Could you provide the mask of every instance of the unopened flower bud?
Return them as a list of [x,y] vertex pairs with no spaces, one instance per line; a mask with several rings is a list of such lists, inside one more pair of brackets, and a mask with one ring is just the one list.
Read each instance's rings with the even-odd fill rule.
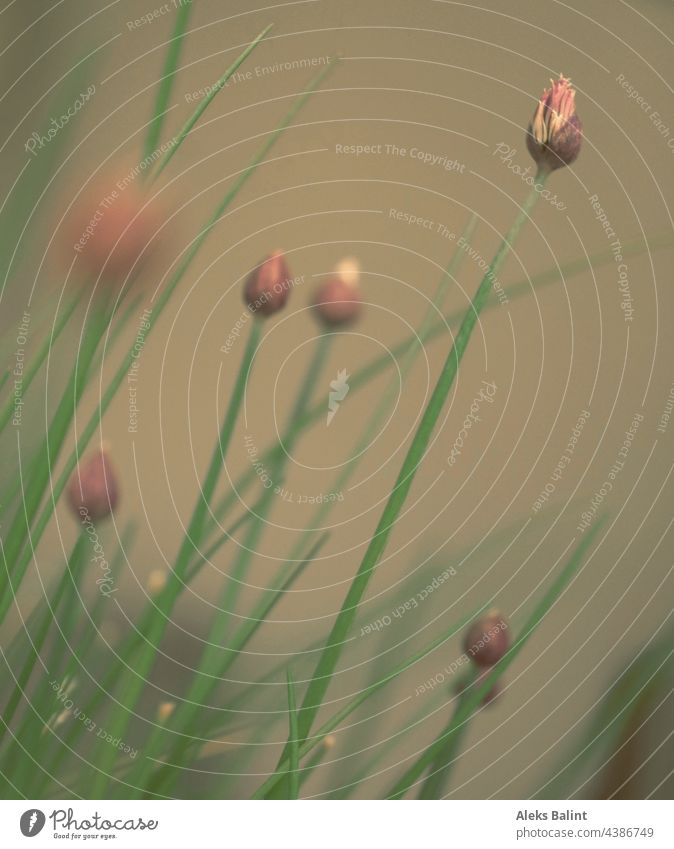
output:
[[292,283],[289,270],[282,251],[277,250],[264,259],[249,275],[244,286],[244,300],[248,307],[255,315],[270,316],[282,309],[287,301],[289,296]]
[[358,262],[353,259],[344,259],[337,267],[334,273],[321,284],[314,300],[314,307],[319,318],[327,327],[335,327],[350,323],[356,319],[360,313],[362,306],[362,301],[359,289],[360,267]]
[[559,80],[551,81],[551,89],[545,89],[540,99],[528,130],[526,139],[528,150],[541,170],[548,172],[572,163],[578,156],[582,141],[582,124],[575,110],[575,91],[567,78],[560,76]]
[[489,667],[497,663],[506,653],[510,646],[510,640],[508,624],[500,612],[494,609],[481,616],[469,627],[464,639],[464,649],[466,653],[478,667]]
[[95,521],[106,518],[116,507],[118,500],[118,489],[117,478],[106,449],[102,448],[79,465],[70,479],[67,490],[68,499],[71,507],[80,520],[91,519]]

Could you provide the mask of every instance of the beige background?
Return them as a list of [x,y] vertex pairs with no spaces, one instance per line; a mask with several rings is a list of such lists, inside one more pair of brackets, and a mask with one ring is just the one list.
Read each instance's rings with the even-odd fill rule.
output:
[[[118,598],[125,613],[111,611],[107,640],[140,611],[146,576],[171,561],[190,513],[242,350],[241,341],[227,357],[219,351],[242,309],[240,281],[261,256],[278,245],[286,249],[293,274],[306,276],[283,315],[269,323],[246,402],[249,434],[263,447],[284,424],[317,328],[308,308],[317,280],[347,254],[363,263],[364,318],[336,343],[312,400],[325,398],[338,369],[355,370],[418,327],[451,253],[451,243],[436,232],[391,220],[390,209],[403,210],[459,234],[472,210],[480,219],[472,247],[488,261],[526,192],[526,186],[492,154],[499,141],[517,148],[513,161],[528,167],[523,132],[541,89],[560,71],[573,79],[587,139],[576,166],[553,175],[549,187],[568,208],[561,212],[543,201],[498,278],[506,286],[550,267],[609,248],[587,198],[596,193],[622,243],[670,230],[673,149],[615,80],[621,73],[674,130],[670,88],[672,12],[667,3],[495,3],[322,0],[251,13],[249,2],[196,2],[166,129],[175,133],[194,108],[185,97],[216,79],[253,35],[273,20],[276,29],[245,65],[255,75],[222,91],[157,186],[171,223],[146,285],[161,284],[163,275],[313,72],[302,68],[256,77],[255,67],[341,54],[343,60],[213,232],[142,353],[139,433],[128,435],[128,397],[122,390],[102,425],[119,469],[123,498],[110,539],[133,516],[141,525]],[[454,565],[458,573],[422,606],[379,635],[352,640],[330,696],[337,701],[490,598],[520,627],[547,576],[572,539],[581,514],[607,475],[636,411],[645,416],[607,507],[610,522],[601,546],[513,666],[504,698],[475,721],[452,786],[459,797],[528,797],[572,747],[596,700],[664,621],[671,608],[672,429],[655,432],[672,383],[671,249],[628,259],[634,322],[623,321],[615,265],[605,265],[492,309],[480,321],[439,429],[370,589],[363,617],[416,593],[425,582],[411,572],[432,557],[429,576]],[[12,127],[34,103],[7,148],[3,187],[26,158],[21,144],[51,113],[41,94],[84,54],[116,35],[84,76],[98,86],[71,138],[78,146],[40,205],[40,222],[6,302],[20,315],[26,285],[37,277],[38,299],[48,305],[65,267],[57,225],[61,212],[97,170],[123,174],[137,159],[174,13],[130,31],[127,22],[154,9],[152,3],[100,4],[67,3],[31,28],[3,58],[5,77],[25,75],[5,100]],[[324,636],[353,575],[450,343],[445,334],[417,360],[391,419],[363,458],[354,482],[365,481],[330,512],[331,539],[292,595],[250,646],[251,653],[231,671],[236,682],[248,681]],[[333,764],[316,772],[306,792],[327,793],[367,766],[368,747],[401,730],[428,698],[427,718],[404,734],[379,768],[390,766],[428,743],[447,718],[441,695],[414,698],[415,688],[458,656],[459,637],[369,704],[357,729],[338,735]],[[320,421],[297,445],[285,482],[295,494],[329,492],[334,474],[324,468],[344,462],[388,379],[349,395],[329,430]],[[156,683],[179,696],[206,625],[235,550],[226,546],[179,605]],[[243,709],[280,712],[253,716],[261,746],[247,764],[230,747],[218,768],[259,773],[273,765],[285,732],[284,687],[258,687]],[[314,511],[277,499],[250,575],[252,588],[274,575]],[[497,383],[497,394],[452,471],[444,461],[483,378]],[[550,503],[535,517],[531,505],[550,477],[581,410],[591,409],[579,446]],[[394,155],[338,155],[340,145],[398,145],[458,161],[464,173]],[[450,310],[463,309],[481,278],[477,263],[467,258],[445,301]],[[673,754],[670,741],[642,768],[635,794],[651,793],[666,774]],[[258,782],[253,777],[229,783],[196,783],[188,792],[248,795]],[[52,4],[15,4],[6,14],[16,35]],[[37,554],[44,575],[59,568],[61,539],[54,532]],[[247,468],[242,421],[226,464],[233,477]],[[364,785],[362,796],[382,793],[397,772],[393,768]],[[59,531],[66,550],[74,534],[72,519],[59,509]],[[661,723],[639,751],[642,761],[668,732]],[[104,375],[111,373],[123,350],[121,342],[107,354]],[[149,691],[143,710],[153,712],[162,693]],[[311,653],[296,668],[297,679],[311,671]],[[232,682],[218,692],[222,702],[243,685]],[[244,592],[240,611],[248,610],[256,590]],[[229,738],[238,743],[250,737],[243,729]]]

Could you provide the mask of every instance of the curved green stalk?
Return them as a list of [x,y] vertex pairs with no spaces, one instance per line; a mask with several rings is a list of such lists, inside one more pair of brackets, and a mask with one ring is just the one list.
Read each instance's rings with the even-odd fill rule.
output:
[[[292,122],[299,111],[333,67],[332,62],[313,78],[305,90],[295,101],[285,117],[262,145],[250,163],[238,176],[217,208],[188,249],[153,308],[151,326],[146,330],[145,339],[147,340],[173,293],[192,263],[207,237],[248,180],[266,157],[280,136]],[[109,382],[91,417],[84,428],[60,475],[52,489],[52,496],[45,506],[36,523],[32,536],[33,547],[36,547],[50,520],[57,502],[65,488],[78,460],[99,426],[100,420],[109,407],[134,360],[135,350],[132,344],[119,367]],[[16,571],[16,585],[20,584],[32,554],[28,551],[19,562]],[[0,606],[0,623],[6,613],[7,605],[4,610]]]
[[[171,719],[171,726],[175,729],[184,732],[236,657],[230,646],[226,647],[226,637],[232,613],[236,606],[240,589],[265,527],[265,521],[275,495],[276,486],[269,486],[263,494],[258,513],[243,540],[227,581],[196,672],[187,695]],[[324,366],[334,335],[322,334],[318,339],[316,348],[300,386],[289,418],[285,436],[281,443],[285,448],[285,452],[270,473],[273,483],[282,475],[285,462],[292,451],[297,434],[294,430],[294,422],[301,417],[312,395]],[[182,735],[168,755],[171,763],[179,764],[186,748],[190,745],[189,736]]]
[[[338,711],[316,732],[306,739],[302,739],[300,734],[299,757],[304,757],[316,747],[350,715],[368,699],[386,685],[397,678],[436,649],[447,642],[458,633],[483,610],[484,606],[480,610],[472,612],[450,627],[444,630],[440,636],[397,666],[380,680],[364,688],[346,705]],[[286,778],[289,761],[287,751],[282,756],[276,771],[260,786],[253,796],[253,800],[267,797]]]
[[219,91],[224,87],[227,82],[268,33],[274,25],[268,25],[239,56],[214,85],[210,89],[208,94],[201,101],[190,117],[186,122],[171,145],[165,153],[150,178],[150,183],[154,182],[160,175],[169,163],[186,138]]
[[[290,563],[286,564],[290,571],[280,586],[267,591],[229,642],[227,658],[219,671],[219,677],[222,677],[241,651],[292,586],[315,558],[330,535],[324,533],[311,547],[302,561],[294,564]],[[159,791],[164,792],[171,781],[169,772],[176,767],[186,751],[198,744],[184,732],[177,732],[183,734],[184,746],[178,743],[167,757],[172,759],[163,763],[148,787],[145,795],[149,797]],[[145,787],[145,782],[156,764],[150,762],[149,753],[159,749],[160,735],[159,730],[155,728],[155,733],[146,747],[146,763],[136,782],[131,775],[128,782],[138,787]],[[188,725],[188,721],[182,721],[183,728]]]
[[[4,586],[0,600],[0,624],[3,620],[21,583],[39,536],[31,535],[31,529],[40,504],[50,481],[51,471],[57,459],[66,437],[75,412],[85,389],[91,363],[108,321],[108,310],[101,304],[95,304],[84,329],[82,342],[66,388],[60,400],[43,442],[33,460],[21,503],[3,543],[2,553],[8,580]],[[25,548],[25,553],[20,561],[19,557]]]
[[[373,435],[377,433],[389,414],[395,402],[398,386],[403,384],[406,377],[421,351],[424,350],[423,341],[428,335],[434,323],[435,316],[441,311],[450,283],[454,278],[466,253],[456,248],[439,284],[434,297],[428,308],[419,328],[417,337],[412,337],[409,345],[402,355],[399,371],[393,375],[374,408],[351,452],[350,459],[344,464],[331,488],[332,492],[341,492],[358,466],[359,457],[367,447]],[[320,528],[322,523],[333,507],[334,502],[326,501],[318,506],[309,522],[310,528]],[[469,244],[478,222],[476,214],[472,214],[462,234],[462,238]],[[289,560],[297,558],[302,539],[289,554]]]
[[[578,545],[567,563],[541,599],[510,649],[492,668],[482,681],[469,689],[461,700],[455,713],[447,727],[403,775],[386,797],[394,799],[403,797],[435,759],[451,742],[452,736],[461,732],[463,725],[467,724],[484,699],[529,640],[542,620],[561,595],[578,569],[594,539],[603,525],[603,520],[599,519]],[[444,776],[445,780],[449,777],[452,763],[448,763],[445,768]]]
[[[443,745],[436,754],[430,768],[430,772],[422,786],[418,798],[429,800],[440,799],[446,786],[449,782],[452,767],[467,733],[469,725],[467,721],[457,725],[453,733],[446,730]],[[462,703],[470,696],[469,687],[474,686],[477,677],[473,671],[470,679],[466,684],[466,689],[458,697],[457,705],[447,729],[454,727],[457,716],[462,709]]]

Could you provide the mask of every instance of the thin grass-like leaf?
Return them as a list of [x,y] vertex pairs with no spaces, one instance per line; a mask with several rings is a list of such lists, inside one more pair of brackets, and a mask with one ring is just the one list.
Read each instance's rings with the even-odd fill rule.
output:
[[[443,631],[441,635],[426,646],[398,665],[380,680],[363,689],[346,705],[338,711],[308,738],[300,740],[299,754],[300,758],[306,756],[372,695],[390,682],[395,680],[414,665],[425,658],[432,652],[447,642],[464,629],[468,623],[483,610],[483,606]],[[256,799],[265,798],[284,779],[288,769],[289,759],[286,751],[282,756],[276,771],[260,786],[252,798]]]
[[53,594],[49,594],[45,604],[40,603],[36,609],[37,614],[34,630],[24,631],[21,636],[29,641],[29,651],[2,715],[2,729],[0,729],[0,741],[5,729],[9,727],[17,707],[32,675],[37,660],[44,645],[52,623],[58,615],[64,597],[71,583],[78,581],[82,566],[85,541],[84,535],[80,534],[76,542],[66,567]]
[[[190,688],[186,697],[172,718],[171,725],[174,729],[185,730],[191,722],[195,712],[209,697],[217,683],[236,656],[229,645],[223,659],[223,651],[227,644],[227,633],[236,604],[250,564],[258,547],[265,525],[265,521],[275,495],[275,486],[266,488],[260,500],[259,511],[252,521],[242,542],[227,580]],[[292,452],[294,422],[303,415],[327,358],[333,338],[333,334],[323,334],[318,339],[317,346],[298,389],[285,434],[281,441],[285,448],[284,454],[270,473],[271,480],[276,480],[283,474],[285,462]],[[171,763],[179,763],[187,741],[181,739],[169,756]]]
[[[261,331],[260,322],[254,321],[251,326],[249,337],[239,368],[222,426],[212,453],[211,460],[188,527],[166,585],[157,602],[161,615],[155,615],[151,618],[145,640],[139,647],[134,660],[133,673],[129,681],[127,674],[121,677],[125,685],[124,706],[115,712],[110,721],[112,737],[122,737],[154,663],[157,650],[172,610],[183,588],[185,573],[190,564],[194,550],[198,551],[207,513],[238,418],[252,364],[258,347]],[[109,778],[117,753],[111,746],[103,752],[93,790],[97,797],[104,797]]]
[[299,799],[299,777],[298,773],[299,763],[298,728],[297,709],[296,704],[295,687],[291,670],[287,669],[287,682],[288,704],[289,728],[288,746],[289,758],[289,785],[290,791],[289,795],[291,799]]
[[582,791],[586,783],[580,778],[591,762],[605,764],[616,749],[640,708],[643,699],[647,699],[660,687],[666,687],[671,680],[674,669],[674,633],[670,628],[655,643],[639,653],[630,663],[623,667],[597,707],[587,728],[578,743],[568,748],[576,753],[572,758],[568,752],[532,797],[542,799],[567,799]]
[[[402,342],[353,373],[349,378],[350,396],[391,367],[391,358],[398,360],[412,347],[420,343],[425,344],[443,335],[459,325],[464,311],[454,311],[432,325],[425,336],[418,339],[414,333]],[[603,251],[586,258],[581,258],[559,266],[555,265],[527,279],[521,280],[503,289],[510,300],[514,300],[553,283],[614,262],[612,251]],[[255,469],[249,469],[240,475],[230,493],[223,497],[214,510],[215,517],[221,522],[240,497],[257,478]],[[625,244],[624,255],[635,256],[650,251],[674,246],[674,238],[669,234],[662,234],[649,239],[645,244],[643,238]],[[296,426],[300,432],[325,416],[324,402],[320,402],[308,410],[302,421],[297,422]],[[275,443],[260,453],[261,462],[265,465],[273,464],[283,449]],[[484,305],[484,310],[490,310],[500,303],[494,296]]]
[[[86,386],[91,364],[109,317],[108,310],[101,305],[95,305],[83,332],[82,342],[66,388],[40,447],[32,463],[26,486],[22,494],[22,501],[4,541],[2,554],[8,580],[4,585],[0,600],[0,623],[3,621],[22,579],[36,542],[33,538],[31,547],[25,545],[40,504],[50,479],[50,473],[64,442],[75,412]],[[18,558],[25,546],[27,551],[23,559]]]

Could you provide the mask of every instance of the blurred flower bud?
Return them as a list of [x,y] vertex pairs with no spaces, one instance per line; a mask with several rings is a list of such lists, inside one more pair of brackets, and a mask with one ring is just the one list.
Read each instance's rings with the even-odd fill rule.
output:
[[336,735],[328,734],[323,740],[323,745],[325,750],[329,750],[333,749],[336,744],[337,740]]
[[559,81],[551,81],[551,88],[544,90],[529,126],[526,139],[529,152],[541,170],[548,172],[572,163],[578,156],[582,141],[582,125],[575,108],[575,92],[569,80],[560,75]]
[[160,723],[164,723],[167,722],[174,712],[176,706],[175,702],[167,701],[160,704],[157,710],[157,718]]
[[466,653],[478,667],[489,667],[497,663],[507,652],[510,646],[509,628],[505,619],[498,610],[493,609],[477,619],[467,630],[464,640],[464,649]]
[[98,452],[79,464],[78,468],[74,471],[67,488],[67,496],[71,507],[81,521],[87,518],[95,521],[106,518],[116,507],[118,500],[118,491],[117,478],[106,449],[102,447]]
[[362,306],[361,296],[359,290],[360,266],[357,260],[349,258],[339,263],[334,273],[320,285],[314,300],[314,306],[317,314],[322,323],[328,327],[335,327],[353,322],[359,316]]
[[126,185],[122,179],[118,181],[112,180],[99,181],[94,187],[90,188],[76,204],[66,226],[69,250],[73,248],[78,258],[76,270],[88,279],[97,279],[99,275],[108,280],[123,282],[130,273],[142,267],[156,246],[159,221],[156,202],[150,202],[137,183]]
[[255,315],[270,316],[282,309],[287,301],[293,284],[283,251],[277,250],[272,253],[255,268],[248,277],[244,286],[244,299],[248,307]]

